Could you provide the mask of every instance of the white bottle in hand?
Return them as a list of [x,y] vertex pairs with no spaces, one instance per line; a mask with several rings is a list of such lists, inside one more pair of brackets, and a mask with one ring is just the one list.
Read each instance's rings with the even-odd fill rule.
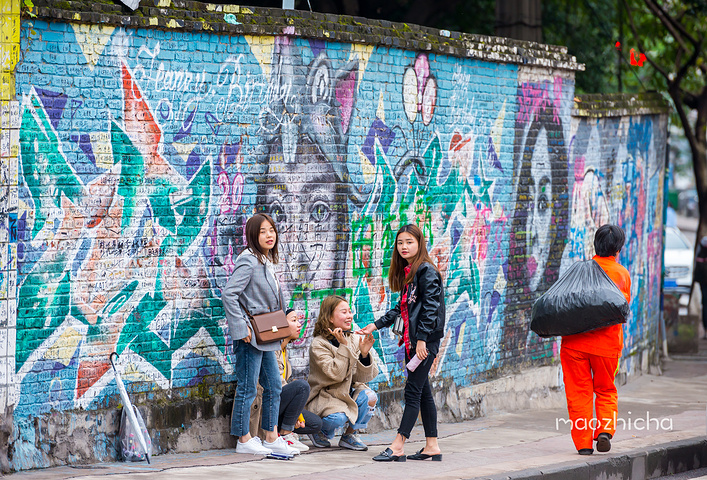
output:
[[406,366],[407,368],[410,372],[414,372],[417,367],[419,366],[422,361],[417,355],[414,355],[412,359],[408,362]]

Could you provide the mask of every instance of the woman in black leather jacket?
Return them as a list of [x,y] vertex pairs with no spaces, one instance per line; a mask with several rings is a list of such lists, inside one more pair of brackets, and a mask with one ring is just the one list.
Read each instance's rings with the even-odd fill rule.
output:
[[406,363],[415,358],[421,363],[415,367],[409,364],[405,389],[405,408],[397,436],[391,446],[372,459],[378,461],[405,461],[404,444],[409,437],[417,417],[421,413],[426,440],[425,448],[406,458],[417,460],[430,459],[440,461],[442,456],[437,440],[437,412],[428,377],[433,362],[439,351],[440,341],[444,334],[445,312],[444,293],[441,276],[428,254],[423,233],[416,225],[407,225],[398,230],[389,273],[389,283],[392,291],[401,293],[399,303],[376,322],[365,327],[359,333],[368,334],[375,330],[393,325],[400,315],[402,327],[400,344],[405,346]]

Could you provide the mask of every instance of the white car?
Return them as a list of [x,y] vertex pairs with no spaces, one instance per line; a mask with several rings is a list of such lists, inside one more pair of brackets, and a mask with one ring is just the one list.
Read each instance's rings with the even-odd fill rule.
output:
[[665,247],[664,262],[666,286],[670,283],[668,280],[673,280],[678,286],[691,287],[693,274],[694,252],[693,246],[678,228],[674,227],[666,227],[665,240]]

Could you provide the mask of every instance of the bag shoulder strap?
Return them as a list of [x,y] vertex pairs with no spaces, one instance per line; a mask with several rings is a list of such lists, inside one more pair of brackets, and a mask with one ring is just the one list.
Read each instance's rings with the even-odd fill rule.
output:
[[239,297],[238,302],[242,309],[246,314],[249,318],[252,318],[253,316],[241,301]]

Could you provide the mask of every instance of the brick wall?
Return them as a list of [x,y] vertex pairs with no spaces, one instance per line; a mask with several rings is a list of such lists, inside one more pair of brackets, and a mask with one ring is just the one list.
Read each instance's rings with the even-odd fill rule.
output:
[[[387,270],[396,229],[410,221],[422,227],[445,280],[448,317],[440,354],[431,372],[444,418],[468,418],[479,412],[473,385],[510,373],[557,364],[557,342],[538,338],[528,330],[531,304],[573,261],[590,257],[593,229],[605,222],[619,223],[630,236],[620,261],[630,268],[634,286],[625,352],[627,373],[641,368],[634,359],[647,357],[654,343],[659,304],[666,106],[650,96],[610,107],[593,97],[574,105],[574,71],[581,68],[562,48],[447,32],[344,17],[305,15],[174,1],[171,9],[141,7],[142,15],[127,16],[115,6],[39,7],[37,19],[23,18],[20,31],[20,60],[14,72],[19,127],[18,207],[4,200],[4,216],[16,215],[15,235],[8,235],[10,263],[16,270],[17,328],[8,331],[12,367],[0,391],[14,420],[5,470],[115,458],[118,398],[108,356],[117,350],[124,379],[152,429],[155,452],[229,446],[228,424],[234,367],[220,293],[244,244],[243,225],[256,209],[269,212],[279,223],[281,247],[280,280],[292,306],[306,312],[303,334],[290,353],[298,376],[307,375],[307,350],[321,298],[334,292],[348,296],[360,327],[381,316],[398,298],[387,289]],[[381,373],[372,384],[382,398],[378,425],[393,425],[398,417],[403,355],[396,339],[384,329],[376,344]]]

